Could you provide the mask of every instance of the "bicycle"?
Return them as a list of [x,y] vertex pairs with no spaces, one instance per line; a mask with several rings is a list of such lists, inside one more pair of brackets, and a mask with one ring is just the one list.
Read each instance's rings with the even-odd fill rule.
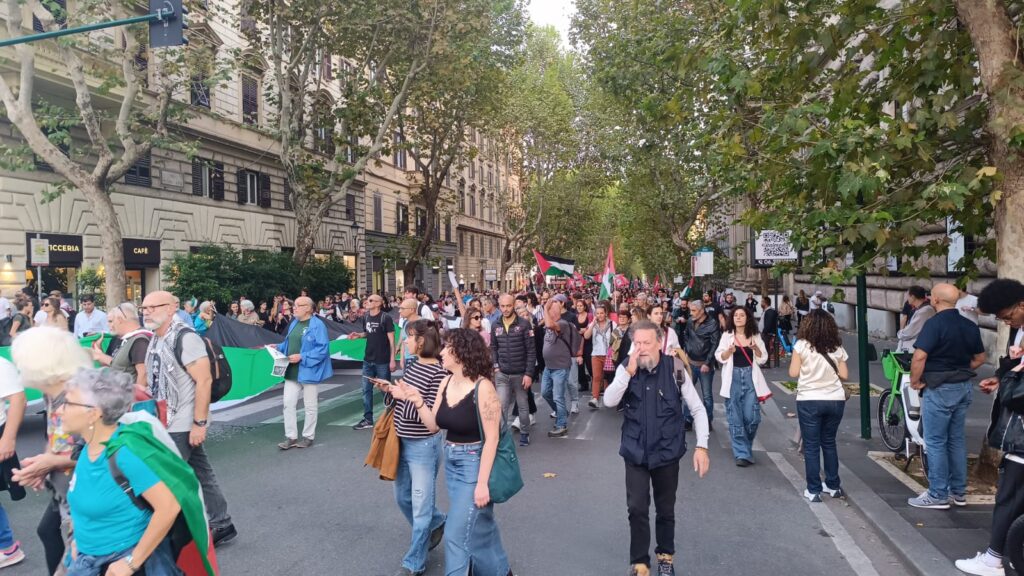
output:
[[908,469],[915,453],[920,456],[923,468],[927,474],[927,459],[925,443],[923,439],[923,421],[921,417],[921,406],[920,393],[910,386],[910,369],[912,354],[886,350],[882,357],[883,369],[886,377],[890,382],[890,388],[882,392],[879,398],[877,410],[877,417],[880,434],[883,444],[891,451],[897,454],[903,452],[906,459],[904,471]]

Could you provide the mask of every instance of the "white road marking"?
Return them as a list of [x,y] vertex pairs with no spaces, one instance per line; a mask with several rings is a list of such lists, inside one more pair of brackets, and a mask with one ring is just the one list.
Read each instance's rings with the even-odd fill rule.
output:
[[[879,576],[868,557],[838,520],[834,513],[823,503],[806,503],[817,518],[822,528],[829,536],[840,553],[858,576]],[[789,481],[801,496],[805,489],[805,480],[780,453],[768,452],[769,456],[779,470]]]
[[[230,405],[223,407],[219,407],[215,404],[211,406],[218,422],[228,422],[254,414],[272,408],[281,406],[282,399],[278,394],[255,402],[234,406]],[[341,387],[343,385],[337,384],[327,384],[319,386],[321,393]],[[279,391],[282,387],[277,387]]]
[[[341,405],[346,403],[353,398],[357,397],[361,399],[362,395],[362,389],[357,389],[330,399],[328,401],[319,403],[318,408],[318,413],[322,413],[333,409]],[[262,424],[278,424],[283,423],[283,414],[263,421]],[[304,410],[299,409],[298,412],[298,421],[304,421]],[[282,401],[278,398],[278,404]]]

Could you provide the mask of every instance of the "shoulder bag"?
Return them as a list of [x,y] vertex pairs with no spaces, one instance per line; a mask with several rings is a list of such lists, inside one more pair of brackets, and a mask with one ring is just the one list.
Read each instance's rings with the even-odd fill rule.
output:
[[833,369],[842,388],[844,392],[844,399],[849,400],[851,396],[851,392],[846,388],[841,379],[839,375],[837,366],[830,356],[816,351],[817,353],[821,355],[832,368]]
[[[504,503],[521,490],[524,484],[522,478],[518,459],[510,431],[502,415],[499,431],[499,438],[496,452],[488,482],[491,501],[495,503]],[[480,414],[478,400],[478,393],[480,380],[477,380],[474,390],[474,399],[481,441],[485,440]]]
[[998,392],[998,402],[1002,406],[1017,414],[1024,414],[1024,369],[1007,370],[1000,378]]

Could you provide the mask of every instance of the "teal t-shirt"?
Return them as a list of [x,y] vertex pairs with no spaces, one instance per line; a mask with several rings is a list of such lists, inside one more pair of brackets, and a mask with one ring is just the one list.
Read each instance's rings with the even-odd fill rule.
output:
[[[84,449],[75,467],[68,495],[74,529],[74,536],[79,552],[93,556],[100,556],[121,552],[137,544],[148,526],[152,512],[139,509],[119,487],[112,477],[105,452],[94,461],[89,460],[88,452]],[[138,497],[160,481],[154,472],[127,448],[123,447],[116,452],[117,464]]]
[[[288,337],[288,355],[301,353],[301,341],[309,326],[310,320],[297,322],[295,327],[290,333]],[[286,369],[285,380],[298,381],[299,363],[290,363]]]

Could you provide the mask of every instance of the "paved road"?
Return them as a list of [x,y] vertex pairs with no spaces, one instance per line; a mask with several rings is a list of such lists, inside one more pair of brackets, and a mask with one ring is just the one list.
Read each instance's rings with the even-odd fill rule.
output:
[[[362,466],[370,433],[350,430],[361,410],[357,376],[339,375],[323,394],[316,446],[282,453],[275,446],[282,436],[278,390],[268,392],[263,398],[218,413],[208,447],[241,536],[218,552],[223,575],[331,574],[359,576],[391,575],[397,567],[408,541],[409,529],[394,503],[391,486]],[[793,422],[772,402],[767,403],[753,468],[734,467],[721,404],[711,444],[711,472],[701,481],[685,459],[677,507],[677,541],[679,574],[786,574],[790,576],[901,576],[908,573],[846,502],[833,499],[813,506],[802,499],[802,461],[789,445]],[[573,419],[569,439],[550,440],[544,434],[551,421],[542,409],[530,447],[521,450],[526,489],[496,511],[515,574],[529,576],[623,575],[626,571],[628,543],[622,459],[617,455],[620,415],[610,409],[592,413],[588,408]],[[42,549],[33,532],[45,499],[35,494],[22,502],[4,504],[30,558],[4,574],[43,574]],[[18,452],[31,455],[41,446],[42,418],[32,417],[24,428]],[[431,555],[428,574],[443,574],[443,547]],[[442,478],[440,506],[447,507]]]

